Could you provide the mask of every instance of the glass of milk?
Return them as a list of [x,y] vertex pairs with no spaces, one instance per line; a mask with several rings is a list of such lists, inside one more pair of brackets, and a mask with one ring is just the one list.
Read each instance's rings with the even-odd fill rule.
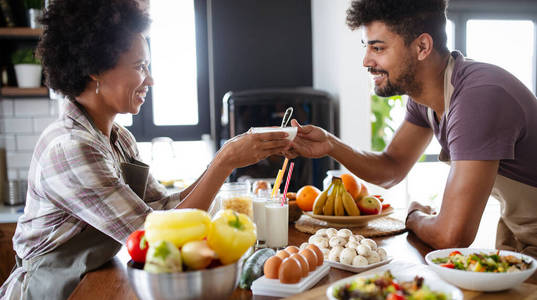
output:
[[281,197],[280,193],[277,196],[265,202],[265,233],[266,246],[272,248],[285,248],[288,244],[288,203],[285,199],[282,206]]
[[271,190],[260,190],[255,196],[253,200],[253,208],[254,222],[257,228],[257,246],[261,247],[265,246],[266,238],[266,219],[265,208],[266,202],[270,201],[271,195]]

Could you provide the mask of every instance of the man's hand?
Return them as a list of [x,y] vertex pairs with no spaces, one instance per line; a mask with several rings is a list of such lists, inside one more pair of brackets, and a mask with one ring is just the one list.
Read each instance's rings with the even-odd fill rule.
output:
[[330,140],[330,133],[319,127],[311,125],[301,126],[294,118],[291,122],[293,127],[297,127],[297,137],[292,141],[290,150],[285,152],[285,156],[292,158],[299,156],[302,156],[310,158],[319,158],[327,155],[333,150],[333,145]]

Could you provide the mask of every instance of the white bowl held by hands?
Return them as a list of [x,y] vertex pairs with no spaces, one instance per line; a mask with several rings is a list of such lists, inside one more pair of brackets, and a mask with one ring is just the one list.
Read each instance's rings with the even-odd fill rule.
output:
[[500,250],[499,255],[513,255],[527,262],[531,261],[529,268],[519,272],[500,273],[482,272],[476,272],[461,270],[446,268],[434,263],[432,260],[436,258],[448,257],[451,252],[458,251],[463,255],[467,255],[477,253],[493,253],[499,250],[491,249],[459,248],[452,248],[433,251],[425,255],[425,260],[432,270],[438,274],[441,278],[459,287],[470,290],[481,291],[499,291],[513,288],[519,285],[532,275],[537,269],[537,261],[531,257],[520,253],[504,250]]
[[284,132],[288,133],[288,135],[287,139],[292,141],[296,136],[297,134],[297,127],[253,127],[250,129],[252,134],[253,133],[257,133],[278,132]]

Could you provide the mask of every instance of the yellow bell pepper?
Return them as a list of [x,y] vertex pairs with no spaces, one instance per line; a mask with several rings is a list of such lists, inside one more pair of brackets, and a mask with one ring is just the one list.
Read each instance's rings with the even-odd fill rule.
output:
[[201,240],[207,236],[211,220],[209,215],[204,211],[197,209],[174,209],[165,211],[153,211],[146,217],[145,224],[145,237],[150,246],[161,240],[169,241],[179,248],[188,241]]
[[229,264],[238,260],[249,248],[255,244],[256,238],[256,229],[249,217],[244,214],[238,213],[228,209],[219,211],[212,219],[207,239],[208,244],[217,254],[220,260],[224,264]]

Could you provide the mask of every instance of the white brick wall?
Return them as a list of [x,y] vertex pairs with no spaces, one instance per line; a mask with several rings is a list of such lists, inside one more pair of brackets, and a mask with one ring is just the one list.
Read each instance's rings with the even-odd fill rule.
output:
[[0,145],[6,148],[8,175],[9,180],[18,179],[27,179],[29,167],[34,147],[42,131],[54,120],[58,117],[59,111],[59,101],[46,98],[0,98]]

